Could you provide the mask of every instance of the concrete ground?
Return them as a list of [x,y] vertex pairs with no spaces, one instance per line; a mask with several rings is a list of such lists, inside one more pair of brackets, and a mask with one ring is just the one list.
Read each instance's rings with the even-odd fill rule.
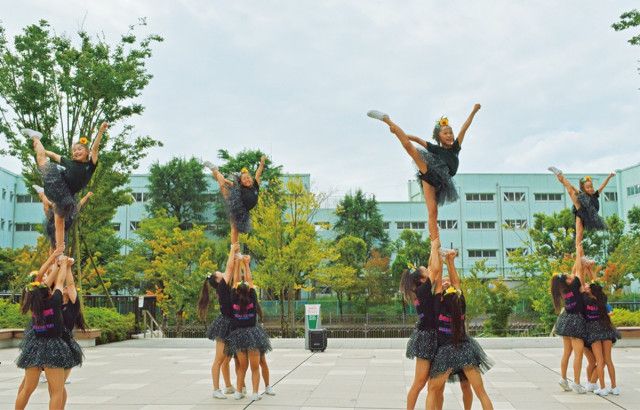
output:
[[[84,366],[73,371],[68,389],[69,399],[67,409],[128,410],[248,409],[252,410],[404,409],[407,389],[411,385],[415,362],[404,358],[405,339],[330,339],[328,349],[323,353],[311,353],[303,349],[303,340],[273,340],[274,350],[268,355],[272,381],[277,395],[252,403],[247,399],[236,401],[231,398],[221,400],[212,398],[210,369],[214,343],[201,339],[148,339],[129,341],[85,349],[86,359]],[[484,377],[486,387],[496,409],[528,409],[543,410],[566,409],[640,409],[640,348],[628,343],[617,346],[614,350],[618,384],[623,390],[620,396],[601,397],[563,392],[558,388],[560,344],[558,339],[526,339],[480,340],[496,364]],[[11,409],[22,374],[13,362],[18,353],[16,348],[0,350],[0,409]],[[447,385],[444,409],[462,409],[461,394],[457,385]],[[30,409],[46,409],[48,398],[46,386],[41,384],[30,400]],[[423,391],[415,408],[424,408],[425,398]],[[476,398],[473,409],[481,408]]]

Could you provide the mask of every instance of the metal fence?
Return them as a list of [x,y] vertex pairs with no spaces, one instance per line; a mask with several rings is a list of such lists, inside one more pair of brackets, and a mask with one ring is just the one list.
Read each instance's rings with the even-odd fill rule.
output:
[[619,308],[626,309],[632,311],[640,311],[640,302],[611,302],[610,304],[615,310],[615,308]]

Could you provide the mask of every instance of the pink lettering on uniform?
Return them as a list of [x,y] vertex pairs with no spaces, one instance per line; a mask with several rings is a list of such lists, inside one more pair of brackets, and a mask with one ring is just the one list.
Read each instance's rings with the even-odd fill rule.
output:
[[573,297],[574,295],[572,291],[569,292],[564,294],[563,293],[563,298],[566,299]]
[[451,318],[449,318],[449,317],[442,314],[440,314],[438,319],[441,321],[447,322],[451,322]]

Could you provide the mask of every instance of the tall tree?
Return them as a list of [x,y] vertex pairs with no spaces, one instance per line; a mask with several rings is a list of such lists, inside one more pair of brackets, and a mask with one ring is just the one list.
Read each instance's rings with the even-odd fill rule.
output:
[[[214,161],[223,175],[228,176],[240,172],[243,168],[247,168],[254,176],[260,161],[261,157],[266,156],[261,150],[245,150],[240,152],[234,156],[226,150],[222,149],[218,151],[218,158],[225,162],[222,164],[218,164]],[[215,217],[214,226],[214,233],[219,237],[226,237],[229,232],[230,226],[224,203],[220,194],[214,197],[213,205]],[[275,182],[282,177],[282,165],[277,166],[267,157],[261,179],[266,185],[263,190],[270,191],[273,193],[281,191],[282,185]]]
[[367,246],[367,252],[370,253],[372,248],[384,249],[387,245],[388,241],[388,236],[384,229],[384,223],[374,195],[368,198],[359,188],[354,195],[348,194],[341,200],[336,209],[336,213],[338,220],[333,228],[337,233],[337,239],[347,236],[352,236],[360,238],[364,240]]
[[[308,278],[320,267],[322,262],[336,258],[331,249],[318,238],[311,219],[319,207],[321,196],[308,191],[299,178],[291,178],[284,187],[275,179],[270,190],[261,193],[258,205],[252,212],[253,230],[250,235],[242,234],[241,241],[246,243],[257,264],[254,274],[255,283],[261,288],[272,292],[279,299],[282,335],[295,331],[295,321],[294,302],[297,291],[305,286]],[[285,302],[287,303],[289,320],[285,320]]]
[[367,258],[367,253],[366,244],[362,239],[351,236],[344,236],[334,245],[337,257],[334,261],[319,269],[314,277],[319,284],[331,287],[332,291],[336,293],[340,317],[343,315],[343,304],[345,296],[354,296],[364,289],[363,268]]
[[147,154],[148,149],[161,144],[150,137],[132,137],[133,128],[125,123],[133,116],[142,114],[144,107],[136,100],[152,78],[145,65],[151,56],[153,43],[162,41],[161,37],[152,34],[139,40],[135,29],[146,24],[142,19],[137,26],[130,26],[129,31],[112,45],[102,37],[93,38],[84,31],[77,32],[78,42],[52,31],[47,21],[41,20],[36,24],[30,25],[14,38],[12,47],[6,36],[4,28],[0,26],[0,131],[8,145],[8,149],[0,153],[9,154],[21,160],[23,167],[23,175],[29,185],[36,183],[43,185],[35,164],[34,151],[29,141],[17,132],[22,127],[37,129],[43,133],[42,142],[48,150],[61,154],[68,154],[73,143],[81,136],[91,137],[100,122],[106,121],[113,125],[122,124],[122,131],[117,135],[110,133],[103,138],[98,167],[88,188],[97,195],[84,209],[71,237],[73,256],[81,260],[76,265],[79,273],[86,262],[80,255],[80,234],[77,226],[82,226],[84,242],[94,249],[105,235],[114,235],[113,230],[107,229],[117,207],[128,203],[127,184],[131,172]]
[[147,205],[147,210],[153,214],[162,209],[167,211],[168,215],[176,218],[179,222],[182,229],[187,229],[197,222],[202,222],[203,214],[208,205],[206,197],[207,184],[201,163],[195,157],[188,160],[181,158],[174,158],[164,165],[157,162],[151,166],[149,178],[149,191],[150,201]]
[[393,246],[396,256],[391,266],[391,270],[395,284],[399,285],[400,276],[410,263],[415,266],[427,266],[430,255],[431,244],[428,237],[423,240],[421,232],[405,229],[401,233],[398,239],[394,241]]

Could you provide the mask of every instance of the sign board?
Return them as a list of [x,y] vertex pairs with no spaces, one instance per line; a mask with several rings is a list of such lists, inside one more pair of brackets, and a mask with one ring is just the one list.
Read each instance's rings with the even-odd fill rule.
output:
[[321,320],[320,309],[321,305],[317,304],[305,304],[305,348],[309,350],[309,330],[321,329]]

